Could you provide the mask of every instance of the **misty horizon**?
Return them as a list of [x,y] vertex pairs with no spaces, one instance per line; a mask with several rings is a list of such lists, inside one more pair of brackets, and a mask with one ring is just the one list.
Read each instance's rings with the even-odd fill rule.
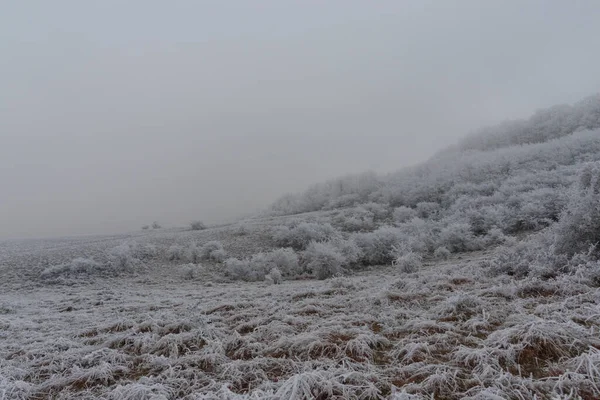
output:
[[203,4],[184,2],[169,6],[144,2],[87,4],[60,0],[51,4],[7,4],[0,16],[0,48],[4,55],[0,70],[3,93],[0,100],[0,238],[64,236],[134,231],[156,220],[166,227],[183,226],[195,219],[216,224],[258,212],[286,193],[302,191],[312,184],[367,170],[384,173],[419,163],[476,129],[511,119],[527,118],[537,110],[557,104],[570,104],[600,91],[600,56],[593,51],[600,30],[594,18],[600,8],[597,3],[523,2],[480,3],[468,0],[453,6],[434,2],[385,2],[375,5],[359,2],[302,3],[266,2],[260,6]]

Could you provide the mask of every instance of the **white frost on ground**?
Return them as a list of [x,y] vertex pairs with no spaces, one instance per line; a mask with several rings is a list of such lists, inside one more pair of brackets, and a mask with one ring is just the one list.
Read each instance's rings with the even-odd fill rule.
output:
[[138,272],[115,277],[88,276],[51,283],[38,279],[43,269],[81,257],[100,260],[106,251],[124,242],[151,244],[165,253],[170,246],[219,240],[231,255],[242,258],[273,247],[265,226],[279,223],[276,218],[246,225],[244,235],[238,235],[236,226],[196,231],[168,231],[127,236],[1,243],[0,250],[0,399],[237,399],[256,398],[279,399],[463,399],[600,398],[600,290],[566,277],[542,282],[534,279],[514,280],[506,275],[491,277],[482,266],[494,250],[450,256],[447,260],[423,259],[423,266],[413,273],[402,272],[402,268],[387,266],[327,280],[285,280],[276,286],[263,282],[231,282],[222,277],[222,264],[208,262],[193,270],[180,261],[150,256]]

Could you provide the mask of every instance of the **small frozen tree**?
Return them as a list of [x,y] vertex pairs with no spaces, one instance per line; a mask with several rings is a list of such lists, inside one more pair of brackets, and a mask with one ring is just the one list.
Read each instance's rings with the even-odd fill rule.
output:
[[342,268],[346,261],[344,258],[332,244],[328,243],[311,242],[303,254],[303,258],[307,270],[311,272],[319,279],[326,279],[336,275],[342,272]]

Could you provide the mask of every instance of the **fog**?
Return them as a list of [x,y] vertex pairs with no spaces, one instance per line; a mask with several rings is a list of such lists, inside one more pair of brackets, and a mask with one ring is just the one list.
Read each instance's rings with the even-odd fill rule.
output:
[[537,109],[559,103],[571,103],[600,90],[600,54],[598,50],[600,3],[593,1],[457,1],[327,1],[196,2],[120,1],[87,2],[61,0],[4,3],[0,10],[0,237],[36,237],[132,231],[156,220],[167,226],[185,225],[194,218],[214,224],[257,212],[281,195],[336,176],[368,170],[387,172],[422,161],[475,128],[510,118],[524,118]]

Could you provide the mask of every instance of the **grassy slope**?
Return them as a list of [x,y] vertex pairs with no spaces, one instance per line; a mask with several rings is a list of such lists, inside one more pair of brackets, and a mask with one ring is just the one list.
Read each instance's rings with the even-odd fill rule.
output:
[[[398,394],[403,390],[420,398],[456,399],[469,398],[530,398],[564,394],[560,398],[598,398],[599,341],[595,333],[600,326],[600,291],[568,279],[546,282],[529,279],[514,281],[505,276],[489,277],[482,268],[493,256],[493,250],[452,256],[448,261],[427,261],[420,272],[406,275],[389,266],[327,281],[286,281],[281,285],[219,281],[218,264],[207,265],[203,276],[194,281],[185,280],[176,264],[156,259],[147,263],[145,273],[116,279],[95,279],[54,286],[21,280],[22,274],[4,282],[0,302],[0,399],[55,398],[159,399],[245,398],[251,394],[261,398],[389,398],[413,398]],[[167,232],[147,234],[143,240],[165,244],[219,239],[239,257],[265,243],[264,228],[281,220],[255,221],[251,233],[240,238],[231,226],[199,232]],[[107,242],[90,240],[85,243],[67,242],[51,251],[43,247],[40,256],[62,253],[99,251]],[[34,258],[37,250],[27,247],[12,251],[11,265]]]

